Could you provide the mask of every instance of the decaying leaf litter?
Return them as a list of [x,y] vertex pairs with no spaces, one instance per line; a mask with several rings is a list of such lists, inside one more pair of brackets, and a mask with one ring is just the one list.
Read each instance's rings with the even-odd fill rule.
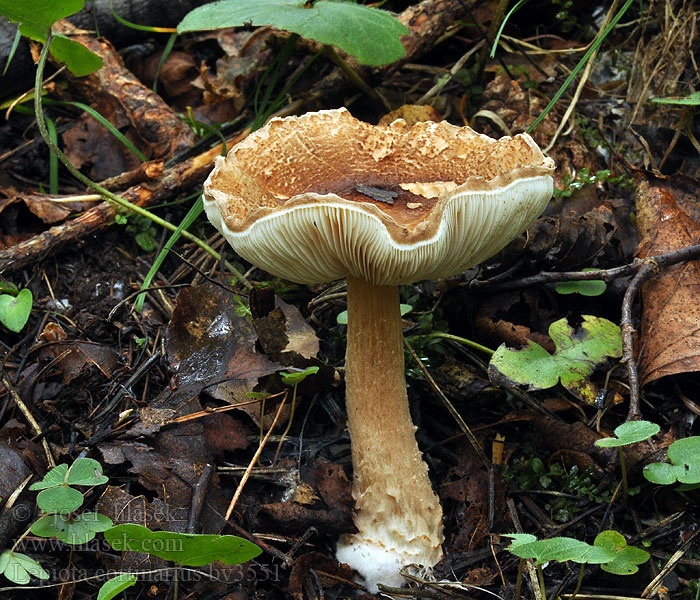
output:
[[[409,392],[418,440],[445,513],[445,555],[432,574],[410,571],[410,597],[476,596],[480,587],[504,598],[542,593],[534,564],[525,562],[523,586],[518,587],[518,561],[505,534],[529,534],[540,540],[570,538],[594,547],[644,547],[652,556],[625,580],[591,564],[584,569],[580,597],[690,597],[698,587],[694,522],[694,421],[698,410],[696,274],[698,146],[691,93],[698,87],[696,9],[691,2],[610,3],[594,6],[533,1],[508,19],[492,61],[484,40],[499,2],[427,2],[389,6],[411,30],[403,60],[373,69],[347,61],[372,90],[354,85],[323,52],[318,44],[265,26],[182,35],[156,75],[166,40],[153,34],[140,46],[116,47],[82,33],[108,66],[83,79],[60,72],[48,85],[45,112],[55,125],[60,147],[83,173],[176,226],[196,199],[216,153],[214,127],[232,144],[246,137],[274,74],[270,98],[291,82],[274,110],[286,114],[343,106],[365,121],[444,118],[495,137],[524,131],[533,123],[607,23],[624,7],[628,10],[531,135],[556,160],[555,196],[543,216],[497,256],[457,277],[407,286],[402,290],[404,337],[422,366],[407,358]],[[342,283],[300,286],[255,270],[231,253],[202,217],[189,230],[222,255],[217,261],[190,240],[178,241],[149,285],[142,312],[132,310],[135,295],[169,233],[147,220],[114,208],[61,168],[51,189],[51,162],[30,114],[14,105],[2,125],[0,214],[4,369],[0,495],[6,502],[1,540],[28,574],[37,560],[56,586],[44,591],[18,589],[14,595],[94,596],[104,580],[79,581],[101,573],[153,570],[125,594],[180,597],[258,596],[345,597],[360,590],[349,569],[333,560],[337,536],[352,530],[351,468],[343,398],[345,327],[336,320],[345,303]],[[29,482],[41,480],[52,466],[87,456],[100,462],[110,482],[85,494],[85,506],[121,525],[134,523],[165,532],[234,534],[259,544],[264,553],[245,565],[177,569],[157,555],[55,545],[24,529],[40,516]],[[498,362],[474,345],[512,357],[535,344],[551,378],[582,383],[582,387],[538,384],[533,378],[492,377]],[[631,416],[658,423],[660,433],[616,451],[594,445]],[[578,569],[556,552],[543,573],[547,592],[567,596],[577,588]],[[86,103],[113,123],[146,158],[145,162],[74,103]],[[602,295],[560,294],[555,283],[587,279],[606,282]],[[590,352],[591,322],[621,329],[621,337]],[[295,403],[280,373],[320,367],[296,387]],[[628,479],[623,494],[620,456]]]

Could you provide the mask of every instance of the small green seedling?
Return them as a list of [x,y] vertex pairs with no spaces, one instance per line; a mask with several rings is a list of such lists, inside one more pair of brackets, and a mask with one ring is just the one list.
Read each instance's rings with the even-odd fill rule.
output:
[[617,427],[614,431],[615,437],[602,438],[595,442],[595,446],[606,448],[621,447],[646,440],[659,433],[660,429],[659,425],[651,422],[641,420],[627,422]]
[[[79,458],[71,466],[61,464],[50,470],[41,481],[33,484],[30,489],[41,490],[37,497],[37,504],[46,513],[31,526],[30,531],[36,535],[55,538],[71,545],[85,544],[94,538],[96,533],[103,532],[106,541],[116,550],[147,553],[184,566],[201,566],[217,561],[232,565],[248,561],[261,553],[261,549],[253,543],[239,537],[227,535],[185,534],[162,531],[152,531],[146,527],[134,524],[122,524],[115,527],[108,517],[96,512],[87,512],[77,515],[71,514],[83,504],[83,494],[70,486],[95,486],[107,483],[108,479],[103,473],[101,464],[92,459]],[[23,585],[29,583],[31,576],[47,580],[49,576],[39,563],[30,557],[10,550],[5,550],[0,556],[0,572],[15,583]],[[97,596],[101,600],[109,600],[136,583],[138,577],[125,572],[104,583]]]
[[668,485],[678,482],[685,484],[700,484],[700,436],[694,436],[675,441],[668,449],[667,455],[670,463],[652,463],[644,467],[643,472],[645,478],[650,482],[662,485]]
[[31,485],[30,490],[41,490],[37,497],[37,505],[46,514],[33,523],[30,530],[36,535],[49,538],[53,537],[67,544],[76,545],[84,544],[92,540],[98,532],[103,532],[113,526],[113,521],[104,515],[94,512],[85,512],[79,515],[71,514],[81,507],[84,501],[83,493],[70,486],[86,486],[90,487],[107,483],[108,479],[102,472],[102,465],[93,459],[83,458],[76,460],[71,466],[60,464],[48,472],[42,480]]
[[599,365],[609,358],[619,358],[622,354],[622,346],[619,326],[605,319],[584,314],[581,328],[575,331],[567,322],[566,318],[558,320],[550,325],[549,334],[554,342],[556,350],[553,356],[537,343],[529,341],[527,346],[519,350],[507,348],[503,343],[493,355],[489,364],[489,377],[494,384],[507,386],[526,385],[531,389],[549,389],[560,381],[564,387],[581,400],[594,404],[597,392],[595,386],[587,379]]
[[596,446],[606,448],[619,448],[620,465],[622,476],[623,487],[625,498],[629,495],[626,464],[623,447],[628,445],[646,440],[659,433],[660,429],[659,425],[646,421],[641,420],[627,422],[617,427],[614,431],[616,437],[611,437],[599,439],[595,443]]
[[115,214],[115,222],[119,225],[124,225],[126,233],[132,235],[137,244],[146,252],[153,252],[158,248],[158,244],[156,240],[157,231],[152,222],[148,217],[133,213]]
[[319,370],[319,366],[312,366],[302,370],[297,370],[290,372],[282,372],[281,375],[282,382],[286,385],[294,387],[295,394],[298,385],[302,382],[310,375],[316,374]]
[[629,546],[624,536],[620,533],[614,530],[608,530],[600,533],[594,540],[594,546],[606,549],[616,554],[614,560],[601,564],[601,569],[607,572],[618,575],[630,575],[638,572],[638,566],[648,561],[650,556],[649,553],[642,549],[633,546]]
[[[577,586],[571,597],[578,594],[583,578],[585,564],[598,564],[603,570],[620,575],[636,573],[638,565],[649,560],[649,553],[638,548],[627,546],[626,540],[619,532],[609,530],[603,532],[596,537],[593,545],[569,537],[558,537],[541,540],[530,534],[510,534],[506,536],[513,540],[507,550],[523,560],[530,559],[535,562],[543,600],[547,599],[546,595],[542,565],[550,561],[564,562],[569,561],[581,564]],[[520,568],[519,578],[522,572]]]
[[[580,281],[575,281],[557,282],[555,285],[556,292],[563,295],[577,293],[581,295],[591,297],[598,296],[604,293],[607,286],[604,280],[582,280]],[[583,269],[584,272],[596,271],[599,269],[591,268]]]
[[258,546],[240,537],[229,535],[197,534],[188,534],[164,531],[153,531],[144,526],[135,524],[122,524],[111,528],[104,532],[105,539],[114,550],[147,553],[184,566],[203,566],[217,561],[229,565],[240,564],[258,556],[262,551]]
[[49,574],[43,569],[39,563],[27,555],[9,550],[4,550],[0,556],[0,572],[8,579],[14,583],[20,585],[25,585],[30,582],[31,576],[44,580],[49,579]]
[[109,480],[102,472],[102,466],[96,460],[86,458],[76,460],[70,468],[65,464],[58,465],[49,471],[42,480],[31,485],[29,489],[34,491],[41,490],[37,497],[37,504],[42,511],[52,514],[68,514],[74,512],[82,506],[84,499],[83,494],[70,486],[92,486],[104,484]]
[[[629,183],[623,175],[613,175],[609,169],[604,169],[591,173],[589,169],[584,167],[577,172],[574,178],[566,173],[562,178],[562,188],[555,188],[553,191],[553,198],[567,198],[573,195],[577,191],[588,185],[593,185],[607,183],[625,186]],[[582,131],[585,137],[587,132]]]
[[398,37],[410,33],[401,22],[388,12],[359,4],[326,0],[317,2],[300,0],[222,0],[199,7],[190,12],[177,27],[178,33],[253,25],[270,25],[283,30],[290,31],[325,45],[333,45],[356,57],[360,63],[375,66],[392,63],[405,55],[405,48]]
[[13,285],[6,282],[0,282],[0,322],[8,329],[16,333],[21,331],[28,321],[31,311],[33,303],[33,296],[31,291],[27,288],[20,290]]
[[282,372],[281,375],[282,382],[286,385],[293,387],[292,401],[290,411],[290,416],[286,427],[280,438],[273,462],[276,463],[282,444],[291,428],[295,411],[297,395],[297,387],[302,382],[310,375],[316,374],[319,370],[319,366],[312,366],[302,370],[297,370],[290,372]]

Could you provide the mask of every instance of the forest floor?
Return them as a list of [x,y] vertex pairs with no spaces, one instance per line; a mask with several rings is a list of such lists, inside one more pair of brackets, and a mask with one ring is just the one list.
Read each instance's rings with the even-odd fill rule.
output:
[[[58,145],[81,174],[175,226],[194,215],[188,231],[218,254],[182,237],[163,253],[172,231],[105,200],[56,161],[39,134],[29,91],[34,72],[20,74],[21,90],[5,94],[0,132],[0,347],[0,496],[6,507],[0,519],[1,572],[20,553],[39,564],[48,578],[32,578],[28,585],[0,582],[1,598],[93,598],[108,574],[138,572],[138,583],[122,593],[124,598],[344,598],[364,591],[334,555],[338,535],[353,531],[352,469],[344,403],[345,284],[300,285],[270,275],[237,257],[195,206],[216,154],[245,138],[266,116],[344,107],[364,122],[444,120],[496,138],[524,132],[545,112],[530,135],[556,163],[553,200],[529,230],[483,264],[448,279],[402,286],[408,392],[418,440],[444,511],[444,558],[431,573],[409,571],[407,588],[390,595],[433,598],[572,598],[695,598],[700,594],[700,551],[697,518],[700,446],[694,444],[700,407],[700,266],[700,238],[698,122],[698,6],[689,1],[595,2],[532,0],[509,18],[492,59],[485,40],[499,1],[386,2],[412,32],[404,60],[374,68],[347,62],[370,86],[361,90],[342,74],[316,44],[265,26],[181,34],[161,65],[169,33],[132,31],[128,44],[77,32],[62,21],[56,27],[100,54],[106,66],[85,78],[49,67],[43,108]],[[108,478],[78,488],[83,500],[67,520],[73,524],[82,510],[97,511],[117,524],[136,523],[154,530],[237,535],[261,546],[263,553],[242,565],[179,566],[151,554],[114,550],[101,535],[76,547],[28,529],[41,515],[32,485],[58,464],[72,465],[79,458],[95,459]],[[606,534],[620,560],[613,565],[568,551],[574,540],[602,548]],[[642,421],[639,437],[618,430],[625,450],[594,445],[624,423]],[[508,551],[510,533],[529,534],[561,545]],[[508,360],[535,343],[539,352],[535,369],[508,370]],[[295,387],[280,374],[314,366],[320,369]],[[550,111],[549,103],[590,48],[593,52]],[[125,145],[77,103],[87,104],[127,138]],[[587,269],[602,270],[595,281],[571,282]],[[621,10],[626,12],[599,44],[600,34]],[[666,452],[678,440],[691,440],[675,456]],[[146,277],[160,253],[165,256],[153,278]],[[586,326],[592,323],[612,333],[612,340]],[[489,360],[497,348],[507,366]]]

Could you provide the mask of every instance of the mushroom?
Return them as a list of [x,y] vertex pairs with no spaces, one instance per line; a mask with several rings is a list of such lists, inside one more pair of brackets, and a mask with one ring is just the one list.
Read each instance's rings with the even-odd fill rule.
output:
[[219,157],[203,189],[206,214],[242,258],[272,274],[300,283],[320,283],[346,277],[348,318],[346,366],[346,404],[352,448],[353,492],[357,533],[342,535],[337,547],[337,558],[357,571],[370,591],[377,592],[377,584],[402,585],[400,568],[413,562],[432,568],[442,557],[442,511],[419,449],[409,411],[404,370],[402,326],[398,285],[455,275],[495,254],[539,216],[552,194],[554,164],[526,133],[497,140],[445,122],[422,122],[409,127],[400,119],[386,126],[374,126],[355,119],[346,109],[338,109],[273,120],[230,150],[226,158]]

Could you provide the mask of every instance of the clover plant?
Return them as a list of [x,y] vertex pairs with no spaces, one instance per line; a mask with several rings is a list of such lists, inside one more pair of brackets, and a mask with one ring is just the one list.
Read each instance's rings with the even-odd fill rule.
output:
[[644,467],[643,472],[645,478],[650,482],[662,485],[668,485],[678,482],[692,485],[700,483],[700,436],[693,436],[675,441],[668,449],[667,454],[670,463],[652,463]]
[[[109,481],[103,473],[101,463],[89,458],[79,458],[72,465],[60,464],[49,471],[42,480],[31,485],[29,490],[38,491],[37,504],[44,514],[30,526],[29,531],[38,536],[52,538],[74,546],[84,544],[92,540],[98,532],[103,533],[106,541],[115,550],[147,553],[185,566],[203,566],[215,561],[230,565],[241,564],[260,554],[262,550],[257,545],[233,535],[187,534],[164,531],[153,531],[144,526],[130,523],[114,526],[111,519],[97,512],[85,511],[79,514],[74,514],[84,503],[84,493],[76,487],[92,487],[105,484]],[[13,582],[22,585],[29,583],[32,576],[39,579],[48,579],[49,575],[35,559],[14,551],[14,547],[0,553],[0,572]],[[122,573],[104,583],[97,596],[98,600],[109,600],[136,583],[138,577],[129,573]]]
[[639,421],[629,421],[617,427],[614,431],[616,437],[603,438],[596,441],[595,445],[599,447],[608,448],[616,447],[619,449],[620,465],[621,470],[623,487],[625,498],[629,495],[630,491],[628,487],[627,471],[623,447],[628,445],[644,441],[657,434],[660,430],[659,425],[646,421],[641,420]]

